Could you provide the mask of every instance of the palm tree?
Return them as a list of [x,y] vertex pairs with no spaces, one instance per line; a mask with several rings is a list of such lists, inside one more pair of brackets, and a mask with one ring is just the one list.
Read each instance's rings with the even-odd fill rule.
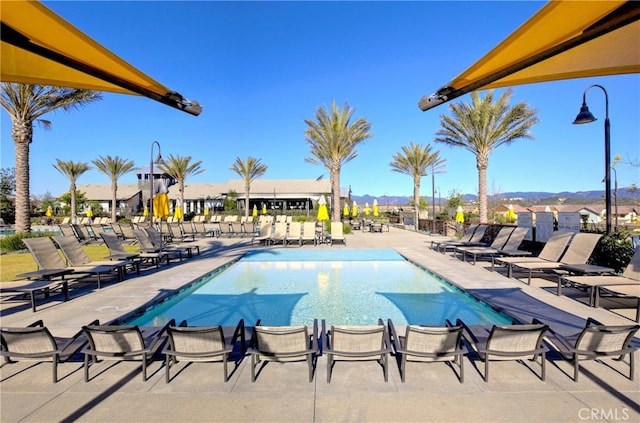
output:
[[239,157],[237,157],[234,163],[229,169],[233,171],[243,179],[245,184],[245,217],[249,217],[249,206],[250,184],[257,178],[262,176],[266,173],[268,166],[260,162],[260,160],[250,156],[244,161]]
[[76,186],[77,178],[91,168],[88,164],[83,162],[63,161],[59,159],[56,159],[56,163],[52,166],[70,180],[71,214],[72,219],[76,217]]
[[203,161],[198,161],[191,163],[192,157],[190,156],[176,156],[170,155],[169,158],[159,165],[160,170],[175,179],[178,185],[179,195],[178,206],[183,207],[184,201],[184,188],[185,180],[190,176],[196,175],[205,171],[201,167]]
[[0,98],[0,103],[10,116],[12,121],[12,135],[15,145],[15,202],[16,232],[30,231],[30,178],[29,159],[30,145],[33,139],[33,122],[38,122],[46,129],[51,128],[51,121],[39,119],[44,114],[60,108],[67,111],[89,104],[102,98],[99,92],[67,88],[25,84],[2,83],[2,94]]
[[431,146],[427,144],[423,146],[414,144],[412,141],[409,146],[403,146],[401,152],[395,154],[390,165],[393,171],[406,174],[413,178],[413,186],[415,213],[414,221],[415,223],[415,231],[419,230],[420,181],[421,177],[427,175],[427,169],[430,168],[434,169],[441,166],[447,159],[440,159],[439,152],[431,152]]
[[117,219],[116,213],[117,209],[117,195],[118,181],[122,176],[131,171],[131,170],[135,165],[133,161],[127,160],[118,156],[112,157],[109,154],[105,157],[99,156],[99,159],[92,160],[92,162],[100,172],[104,174],[111,179],[112,200],[111,203],[111,219],[112,223],[115,223]]
[[452,146],[465,148],[475,154],[479,180],[479,195],[480,222],[487,223],[487,212],[486,172],[489,164],[489,157],[493,150],[504,144],[509,144],[521,138],[533,139],[533,135],[529,129],[539,121],[536,110],[531,108],[524,102],[519,103],[512,107],[508,107],[512,94],[512,90],[507,90],[494,103],[493,90],[490,90],[485,97],[481,98],[478,92],[471,92],[471,104],[462,102],[448,106],[453,116],[441,116],[441,129],[437,132],[435,141],[444,143]]
[[304,158],[306,162],[323,166],[329,171],[331,184],[331,221],[340,221],[340,174],[342,165],[357,157],[357,145],[374,135],[369,132],[371,125],[365,118],[360,118],[351,123],[351,119],[355,111],[345,103],[342,109],[339,109],[333,99],[330,110],[326,108],[318,107],[314,120],[308,119],[304,121],[308,126],[305,132],[305,140],[311,148],[311,157]]

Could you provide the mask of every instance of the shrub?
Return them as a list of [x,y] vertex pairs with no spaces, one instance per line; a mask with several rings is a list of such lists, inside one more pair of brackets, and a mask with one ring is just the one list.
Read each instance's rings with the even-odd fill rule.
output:
[[27,249],[22,240],[24,238],[34,238],[54,235],[54,232],[45,231],[43,232],[32,233],[28,232],[21,232],[14,234],[5,236],[5,237],[0,239],[0,250],[4,253],[20,251]]
[[596,247],[590,259],[590,263],[615,269],[617,273],[622,272],[630,261],[634,252],[629,230],[625,228],[619,228],[616,232],[602,238]]

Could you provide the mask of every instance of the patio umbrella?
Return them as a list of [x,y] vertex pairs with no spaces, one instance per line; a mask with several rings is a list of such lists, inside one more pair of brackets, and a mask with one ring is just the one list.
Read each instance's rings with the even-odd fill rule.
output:
[[88,218],[92,218],[93,216],[93,214],[91,206],[89,206],[86,211],[86,217]]
[[147,217],[149,215],[149,211],[147,207],[144,207],[143,214],[144,217]]
[[183,219],[183,214],[182,210],[180,206],[176,206],[174,212],[174,219],[179,221]]
[[46,210],[45,214],[47,217],[51,217],[53,215],[53,211],[51,206],[49,205]]
[[364,211],[366,216],[369,216],[370,212],[371,212],[368,202],[365,203],[365,207]]
[[320,196],[319,200],[318,201],[319,206],[318,211],[317,220],[321,222],[327,221],[329,220],[328,209],[327,211],[326,201],[324,196]]
[[456,223],[464,223],[464,214],[463,210],[461,206],[458,206],[456,213],[455,218]]
[[349,208],[347,204],[345,204],[343,211],[343,215],[344,217],[348,217],[350,213]]
[[379,215],[379,208],[378,204],[377,199],[374,199],[373,202],[373,215],[374,217],[378,217]]
[[157,187],[156,194],[153,199],[153,217],[160,219],[166,218],[170,215],[169,210],[169,200],[166,186],[163,181],[159,181]]
[[267,214],[267,208],[265,203],[263,203],[262,210],[262,214],[265,215]]
[[353,201],[352,210],[352,217],[357,217],[358,215],[358,206],[355,200]]
[[252,215],[253,217],[257,217],[258,216],[258,212],[257,207],[255,204],[253,208]]
[[209,209],[208,207],[204,209],[204,216],[208,216],[209,214]]
[[508,208],[506,217],[508,221],[515,221],[516,219],[516,214],[512,205],[509,205]]

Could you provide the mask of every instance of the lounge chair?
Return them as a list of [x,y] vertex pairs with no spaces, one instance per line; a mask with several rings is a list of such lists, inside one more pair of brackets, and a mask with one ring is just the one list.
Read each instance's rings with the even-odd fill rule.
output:
[[440,243],[437,247],[437,251],[444,253],[448,251],[455,251],[455,249],[459,247],[482,246],[488,246],[480,241],[484,238],[487,228],[488,230],[488,225],[478,225],[475,231],[471,237],[468,241],[454,241],[444,242]]
[[126,251],[119,238],[113,233],[104,232],[100,234],[100,235],[109,251],[109,255],[104,258],[110,260],[118,260],[123,262],[127,265],[131,265],[135,269],[137,274],[140,275],[140,266],[142,262],[151,262],[158,267],[159,258],[155,255],[150,255],[148,256],[143,253],[131,253]]
[[425,362],[444,362],[457,365],[459,370],[459,382],[464,383],[464,376],[463,355],[467,352],[462,346],[462,326],[453,326],[448,320],[445,326],[427,326],[407,325],[404,336],[398,336],[395,327],[389,318],[388,324],[395,353],[400,359],[400,367],[401,381],[406,382],[406,361]]
[[262,223],[259,231],[258,235],[252,238],[252,244],[257,241],[259,243],[263,243],[266,245],[268,245],[271,239],[273,226],[271,222],[266,223]]
[[300,247],[302,244],[302,222],[290,222],[289,225],[289,231],[287,237],[287,244],[291,244],[297,242]]
[[28,295],[31,303],[32,311],[36,313],[36,297],[38,293],[42,292],[45,298],[49,298],[51,291],[60,290],[64,297],[64,301],[68,301],[69,298],[68,283],[65,279],[60,280],[43,280],[29,281],[28,283],[20,282],[2,282],[0,285],[0,293],[13,293],[25,295]]
[[81,244],[74,237],[54,236],[53,239],[60,249],[65,257],[69,266],[73,268],[75,272],[85,270],[96,275],[98,279],[98,285],[100,288],[100,275],[115,272],[119,281],[123,281],[126,264],[123,260],[115,262],[110,260],[104,261],[92,261],[83,249]]
[[287,240],[287,225],[286,221],[275,222],[275,227],[272,235],[270,239],[270,243],[273,244],[280,243],[286,246]]
[[551,329],[545,338],[553,348],[557,350],[563,358],[574,365],[574,371],[573,380],[577,383],[579,374],[580,360],[599,360],[609,357],[613,357],[618,361],[623,362],[623,356],[629,354],[629,379],[634,380],[634,351],[639,348],[631,345],[631,341],[635,334],[640,329],[640,325],[606,326],[592,318],[588,318],[584,329],[580,332],[567,336],[563,336]]
[[[439,252],[439,247],[441,244],[445,244],[453,242],[469,242],[479,225],[475,224],[471,224],[465,231],[460,239],[450,239],[439,241],[432,240],[430,245],[431,249],[435,249]],[[372,222],[368,223],[371,224]]]
[[468,326],[458,318],[456,324],[463,327],[464,331],[463,335],[471,349],[481,361],[485,363],[484,375],[483,380],[489,382],[489,361],[520,361],[527,356],[534,361],[540,355],[541,367],[540,379],[545,382],[546,354],[547,349],[543,344],[544,333],[549,329],[547,325],[538,323],[522,325],[493,325],[490,329],[482,326]]
[[562,276],[558,280],[557,295],[562,296],[562,289],[564,285],[584,287],[588,287],[590,292],[589,299],[589,304],[596,307],[598,306],[598,300],[601,289],[605,292],[608,290],[615,290],[615,286],[625,286],[634,287],[638,291],[635,296],[640,295],[640,248],[633,255],[621,276],[609,275]]
[[[70,359],[86,344],[87,340],[80,331],[71,337],[54,337],[45,325],[41,319],[24,328],[6,327],[0,328],[0,341],[1,345],[0,354],[5,357],[4,362],[23,361],[51,361],[53,365],[53,382],[57,384],[57,365]],[[97,320],[90,324],[99,324]]]
[[170,366],[178,361],[193,362],[223,362],[224,383],[228,381],[228,375],[227,362],[239,337],[241,344],[241,355],[245,354],[246,347],[244,322],[242,318],[233,330],[232,336],[226,335],[223,326],[210,326],[188,327],[185,320],[178,326],[171,326],[167,327],[168,342],[162,352],[165,356],[165,382],[170,383]]
[[156,247],[151,240],[148,233],[143,229],[134,229],[133,232],[139,245],[140,253],[148,256],[153,255],[159,256],[156,262],[156,267],[160,267],[157,264],[165,258],[168,265],[170,263],[171,258],[176,258],[182,261],[182,255],[180,250],[174,253],[171,253],[167,251],[163,251]]
[[303,222],[302,226],[301,245],[307,242],[312,242],[315,246],[317,243],[316,225],[315,222]]
[[284,362],[289,362],[306,360],[308,367],[308,372],[309,382],[313,381],[313,371],[315,364],[317,354],[319,350],[318,321],[314,320],[312,331],[310,334],[308,326],[262,326],[259,321],[254,328],[253,334],[248,352],[251,356],[251,381],[255,383],[256,377],[256,367],[261,361]]
[[343,223],[338,221],[339,222],[330,222],[330,245],[334,245],[334,242],[342,242],[346,247],[346,239],[343,232]]
[[197,254],[200,255],[200,250],[198,244],[182,243],[168,245],[167,243],[163,242],[161,233],[153,227],[148,227],[143,229],[149,236],[154,247],[160,251],[166,251],[170,253],[175,252],[179,252],[182,258],[182,254],[186,254],[187,257],[191,258],[193,255],[193,249],[195,248]]
[[388,382],[388,363],[389,355],[392,349],[389,333],[386,326],[379,318],[379,324],[374,326],[332,326],[327,333],[325,320],[322,321],[323,334],[325,341],[325,346],[323,349],[323,353],[327,354],[327,383],[330,383],[331,379],[333,366],[335,361],[352,361],[375,360],[383,367],[384,381]]
[[[109,266],[68,266],[59,253],[52,239],[48,237],[40,237],[38,238],[26,238],[21,241],[26,245],[37,264],[40,269],[36,272],[29,272],[35,274],[41,272],[46,275],[49,271],[52,274],[59,273],[63,275],[70,274],[86,274],[95,275],[97,279],[98,290],[101,288],[101,275],[104,273],[110,273],[114,271],[113,267]],[[28,274],[17,275],[21,277]]]
[[554,262],[559,260],[574,234],[573,232],[555,231],[547,241],[537,257],[492,257],[492,270],[495,264],[501,265],[507,267],[507,276],[511,279],[513,264],[516,263],[531,262],[535,263],[546,262]]
[[602,236],[601,234],[589,233],[577,233],[571,240],[566,251],[558,261],[551,261],[542,259],[511,263],[512,268],[521,269],[528,272],[528,278],[527,283],[531,285],[531,279],[533,271],[542,271],[540,272],[562,270],[564,265],[585,265]]
[[107,326],[91,325],[83,326],[82,330],[85,334],[89,344],[81,351],[85,354],[84,363],[84,376],[85,382],[89,382],[89,367],[98,362],[98,358],[110,361],[138,360],[142,362],[142,375],[143,381],[147,381],[147,368],[148,364],[166,340],[164,333],[168,326],[176,325],[173,319],[159,330],[152,330],[144,334],[138,326],[125,326],[111,325]]
[[504,226],[500,230],[490,245],[486,247],[470,246],[460,246],[455,248],[455,253],[461,253],[461,257],[462,261],[466,261],[466,255],[469,254],[473,255],[473,264],[475,264],[478,255],[493,254],[504,247],[507,242],[514,231],[515,227]]

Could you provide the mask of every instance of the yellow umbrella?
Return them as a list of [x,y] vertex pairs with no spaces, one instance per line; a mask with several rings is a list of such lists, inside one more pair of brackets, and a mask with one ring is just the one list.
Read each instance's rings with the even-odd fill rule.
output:
[[508,221],[513,222],[515,221],[517,217],[516,214],[512,205],[509,205],[506,217]]
[[373,204],[373,215],[374,217],[378,217],[379,215],[379,208],[378,204],[377,199],[374,199]]
[[183,214],[180,206],[176,206],[174,212],[174,219],[179,220],[183,219]]
[[371,211],[368,203],[369,202],[365,203],[365,207],[364,211],[366,216],[370,216],[369,215]]
[[329,220],[329,216],[324,196],[321,196],[318,202],[319,206],[318,211],[317,220],[321,222]]
[[252,215],[253,217],[257,217],[258,216],[258,212],[257,207],[255,204],[253,208]]
[[456,213],[455,218],[456,223],[464,223],[464,214],[463,210],[461,206],[458,206]]
[[208,207],[204,209],[204,216],[208,216],[209,214],[209,209]]
[[354,199],[352,207],[352,217],[357,217],[358,215],[358,207],[356,202]]
[[46,208],[46,213],[44,214],[48,217],[51,217],[53,215],[53,211],[51,207],[52,206],[48,206],[47,210]]
[[149,215],[149,211],[147,207],[145,207],[143,212],[143,216],[146,217]]
[[167,192],[167,188],[163,181],[159,181],[156,190],[156,194],[153,199],[153,217],[159,219],[163,219],[169,217],[169,200]]
[[343,211],[343,215],[346,217],[350,216],[349,215],[349,208],[347,204],[345,204]]
[[267,209],[266,204],[263,203],[262,210],[262,214],[265,215],[267,214]]
[[91,218],[93,217],[93,214],[91,206],[90,205],[86,211],[86,217]]

